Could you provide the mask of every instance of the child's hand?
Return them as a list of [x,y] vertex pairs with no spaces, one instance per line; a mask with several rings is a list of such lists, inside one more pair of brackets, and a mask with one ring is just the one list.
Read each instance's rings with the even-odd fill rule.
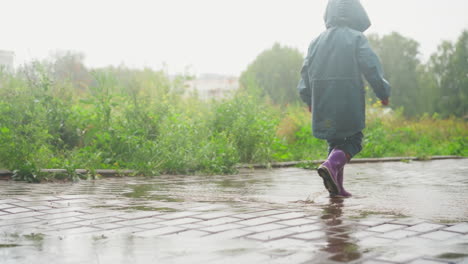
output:
[[389,104],[389,98],[387,98],[382,100],[381,101],[382,105],[384,106],[388,106]]
[[309,112],[312,112],[311,105],[309,105],[308,108]]

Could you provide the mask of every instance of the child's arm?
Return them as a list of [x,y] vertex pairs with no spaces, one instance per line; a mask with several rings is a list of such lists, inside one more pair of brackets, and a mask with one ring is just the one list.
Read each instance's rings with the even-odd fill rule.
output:
[[384,75],[382,67],[380,62],[377,56],[370,46],[367,40],[363,34],[359,40],[358,53],[358,61],[360,68],[366,79],[369,83],[378,98],[384,102],[388,102],[388,98],[390,97],[390,92],[391,88],[389,83],[384,79]]
[[311,90],[306,81],[303,80],[305,79],[301,79],[299,83],[297,88],[299,91],[300,96],[303,102],[304,101],[310,108],[312,99],[311,96]]
[[311,88],[309,86],[309,82],[307,64],[308,66],[307,59],[308,58],[306,58],[303,66],[301,72],[301,77],[302,77],[297,87],[298,90],[301,98],[309,107],[310,110],[312,98]]

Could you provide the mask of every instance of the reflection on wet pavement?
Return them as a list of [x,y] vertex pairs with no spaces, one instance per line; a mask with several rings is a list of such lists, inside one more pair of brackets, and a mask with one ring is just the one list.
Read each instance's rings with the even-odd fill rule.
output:
[[62,184],[54,183],[38,185],[14,182],[0,182],[0,263],[255,263],[468,263],[468,163],[466,159],[439,161],[403,163],[353,164],[346,168],[346,186],[356,196],[349,199],[329,198],[316,172],[293,168],[272,170],[242,171],[239,175],[219,176],[160,176],[152,178],[117,178]]
[[348,234],[351,231],[352,227],[348,225],[343,225],[343,220],[341,219],[343,212],[344,202],[344,198],[330,198],[330,204],[323,207],[323,214],[321,218],[324,222],[326,227],[326,234],[327,246],[321,249],[332,254],[331,260],[334,260],[340,262],[349,262],[355,260],[360,259],[362,255],[358,245],[352,240]]

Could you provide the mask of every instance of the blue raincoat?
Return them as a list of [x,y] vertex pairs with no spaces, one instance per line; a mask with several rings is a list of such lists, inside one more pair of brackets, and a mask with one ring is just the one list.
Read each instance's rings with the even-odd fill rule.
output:
[[301,99],[313,108],[313,133],[315,137],[322,139],[336,139],[345,138],[362,131],[365,127],[365,91],[362,76],[364,76],[379,99],[387,99],[390,95],[390,86],[384,78],[381,64],[378,58],[371,48],[363,32],[369,28],[371,24],[366,12],[359,0],[329,0],[325,16],[326,30],[310,44],[301,73],[302,79],[298,86]]

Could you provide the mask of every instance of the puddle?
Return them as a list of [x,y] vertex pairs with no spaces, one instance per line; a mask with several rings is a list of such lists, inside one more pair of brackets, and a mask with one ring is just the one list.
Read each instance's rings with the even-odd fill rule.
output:
[[170,195],[158,194],[164,192],[163,189],[164,190],[162,186],[157,184],[142,184],[140,185],[132,185],[128,186],[133,190],[131,192],[127,192],[122,195],[129,198],[130,198],[150,200],[156,201],[169,202],[182,202],[185,200],[181,198],[176,198]]
[[[116,223],[109,223],[110,230],[94,230],[92,235],[67,233],[64,237],[45,235],[39,232],[25,234],[19,233],[5,234],[0,241],[0,263],[76,263],[77,259],[85,263],[195,263],[270,263],[302,263],[317,258],[340,263],[355,262],[366,258],[369,252],[378,254],[379,247],[370,242],[365,243],[354,235],[365,228],[356,224],[363,219],[395,220],[402,221],[420,219],[428,223],[452,223],[465,222],[468,218],[468,207],[462,206],[468,199],[468,182],[466,178],[468,167],[466,160],[449,160],[424,162],[368,164],[351,164],[345,168],[345,182],[347,189],[355,195],[351,199],[330,198],[320,177],[313,171],[296,168],[268,170],[245,171],[238,175],[214,176],[176,176],[164,175],[153,178],[121,178],[84,181],[74,184],[50,184],[32,185],[12,182],[0,184],[0,194],[7,199],[19,197],[25,201],[53,210],[54,202],[58,206],[66,204],[65,208],[77,206],[78,215],[73,215],[73,210],[68,211],[78,222],[81,212],[93,210],[112,220],[125,221],[118,216],[126,211],[124,216],[141,215],[135,219],[143,224],[148,215],[163,215],[150,212],[155,211],[165,213],[182,212],[169,228],[173,233],[167,236],[150,235],[143,237],[130,234],[144,230],[135,225],[136,230],[120,235]],[[279,210],[308,213],[313,216],[306,220],[320,228],[312,231],[305,231],[304,235],[317,238],[308,239],[286,238],[267,242],[206,236],[210,233],[197,224],[182,224],[185,219],[198,214],[218,214],[214,221],[230,220],[242,212],[247,218],[264,210],[274,211]],[[428,255],[447,260],[467,258],[466,245],[460,241],[455,244],[417,244],[384,247],[389,255],[398,253]],[[247,234],[240,223],[230,225],[241,236]],[[286,261],[299,252],[305,258],[300,261]],[[276,226],[280,234],[289,227],[275,223],[266,225]],[[19,223],[14,229],[4,229],[12,232],[22,230]],[[194,238],[192,233],[204,235]],[[448,173],[450,181],[445,180]],[[188,226],[193,229],[186,232]],[[190,221],[197,221],[193,216]],[[273,217],[271,221],[279,220]],[[155,223],[161,220],[156,218]]]

